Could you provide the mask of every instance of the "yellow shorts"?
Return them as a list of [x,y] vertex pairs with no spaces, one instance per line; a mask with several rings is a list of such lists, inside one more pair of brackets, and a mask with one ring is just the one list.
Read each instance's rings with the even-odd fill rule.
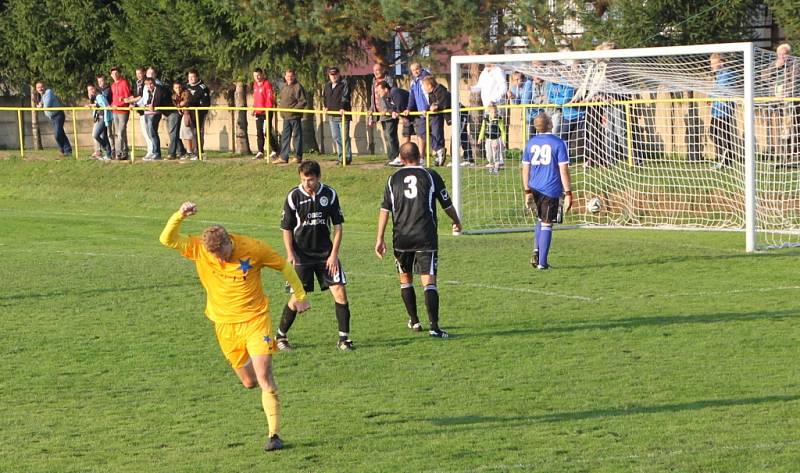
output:
[[241,368],[247,364],[251,356],[272,354],[278,351],[275,339],[271,335],[271,320],[268,315],[256,317],[247,321],[239,323],[215,323],[215,331],[222,352],[233,368]]

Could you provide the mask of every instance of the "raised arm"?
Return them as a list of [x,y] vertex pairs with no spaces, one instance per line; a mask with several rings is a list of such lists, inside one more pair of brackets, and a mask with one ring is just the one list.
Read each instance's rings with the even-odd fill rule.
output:
[[186,251],[189,244],[189,238],[179,233],[181,222],[187,217],[193,215],[197,212],[197,207],[195,203],[187,201],[183,203],[179,209],[171,216],[162,232],[160,236],[160,241],[164,246],[178,250],[182,252]]

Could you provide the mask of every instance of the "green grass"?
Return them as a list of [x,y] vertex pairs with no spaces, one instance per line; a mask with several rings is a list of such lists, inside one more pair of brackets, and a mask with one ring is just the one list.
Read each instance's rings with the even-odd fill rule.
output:
[[[591,230],[556,231],[551,258],[555,270],[537,273],[528,266],[530,235],[441,237],[442,325],[455,336],[444,342],[408,332],[393,264],[373,256],[375,219],[388,169],[358,165],[346,170],[325,166],[323,179],[339,190],[347,219],[342,256],[348,275],[356,352],[337,353],[333,304],[328,294],[312,294],[313,310],[300,316],[291,333],[297,352],[276,356],[275,371],[282,397],[284,452],[263,454],[265,423],[258,392],[242,389],[219,352],[211,325],[202,316],[204,296],[191,264],[156,241],[166,219],[186,199],[197,201],[201,212],[185,223],[185,231],[196,232],[213,221],[280,247],[279,218],[284,194],[297,182],[293,167],[274,167],[248,160],[138,164],[0,159],[0,334],[0,472],[139,472],[288,471],[441,472],[510,471],[583,472],[797,472],[800,468],[800,314],[796,251],[743,255],[743,235],[734,233]],[[275,315],[286,298],[278,273],[263,276]]]

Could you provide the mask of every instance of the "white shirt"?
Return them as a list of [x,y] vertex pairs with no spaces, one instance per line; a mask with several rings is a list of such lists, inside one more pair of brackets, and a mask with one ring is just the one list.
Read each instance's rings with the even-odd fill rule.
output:
[[507,85],[504,72],[497,66],[490,68],[484,68],[479,77],[477,87],[480,91],[481,98],[483,106],[488,106],[492,103],[500,103],[504,102],[507,90]]

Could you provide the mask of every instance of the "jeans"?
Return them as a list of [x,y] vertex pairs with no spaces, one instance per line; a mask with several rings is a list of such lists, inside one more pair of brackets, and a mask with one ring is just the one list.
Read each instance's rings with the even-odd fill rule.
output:
[[279,141],[276,135],[273,131],[273,126],[272,122],[274,119],[274,113],[270,115],[270,121],[266,122],[266,113],[256,114],[257,148],[258,152],[264,153],[265,135],[269,137],[269,143],[271,151],[277,154],[279,151]]
[[288,160],[290,148],[290,138],[294,137],[292,144],[298,159],[302,159],[302,155],[303,151],[302,146],[302,133],[301,118],[289,118],[283,120],[283,128],[281,138],[281,146],[280,155],[283,160]]
[[160,140],[158,132],[158,128],[160,123],[161,117],[161,113],[154,113],[156,114],[144,115],[147,128],[147,133],[152,144],[151,152],[156,157],[161,157],[160,144]]
[[66,156],[72,154],[72,148],[69,139],[64,131],[65,113],[62,111],[58,111],[50,118],[53,129],[55,139],[61,154]]
[[349,133],[349,128],[350,118],[344,118],[344,151],[342,145],[342,118],[339,116],[329,116],[329,124],[333,141],[336,145],[337,148],[338,160],[341,161],[341,155],[346,152],[346,158],[348,164],[352,161],[352,152]]
[[93,130],[93,137],[99,148],[103,152],[104,156],[110,158],[111,156],[111,147],[110,142],[108,136],[108,129],[105,122],[102,120],[98,120],[100,121],[95,122]]
[[395,159],[399,154],[399,149],[398,126],[399,119],[393,119],[381,121],[383,132],[387,147],[387,156],[390,161]]
[[428,116],[430,123],[430,150],[437,151],[444,148],[445,144],[444,131],[444,115],[438,114]]
[[128,154],[127,129],[127,125],[130,113],[113,113],[113,123],[116,134],[116,151],[119,157],[127,158]]
[[174,112],[166,117],[167,127],[169,138],[168,156],[173,157],[180,155],[185,155],[186,151],[184,146],[180,139],[180,129],[182,118],[182,113]]

